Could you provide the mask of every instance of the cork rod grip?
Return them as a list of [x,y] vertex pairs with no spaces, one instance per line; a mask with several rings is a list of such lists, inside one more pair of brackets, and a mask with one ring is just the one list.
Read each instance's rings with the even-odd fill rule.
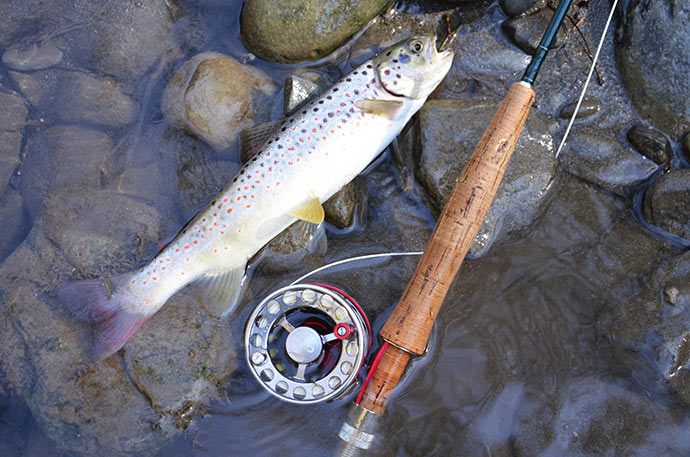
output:
[[398,347],[415,354],[422,354],[425,350],[432,327],[446,294],[488,211],[502,178],[536,94],[528,84],[519,82],[513,84],[485,132],[450,195],[413,276],[395,309],[384,325],[380,333],[383,338]]

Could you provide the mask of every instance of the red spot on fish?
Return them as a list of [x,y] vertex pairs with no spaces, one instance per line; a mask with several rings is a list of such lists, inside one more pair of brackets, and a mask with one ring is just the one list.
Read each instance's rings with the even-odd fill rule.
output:
[[241,199],[241,197],[237,197],[237,201],[240,201]]
[[330,133],[334,133],[334,130],[330,130]]
[[303,138],[299,138],[300,143],[301,142],[304,142],[304,139]]
[[337,113],[341,113],[341,110],[337,110]]
[[345,97],[350,97],[350,94],[348,93],[344,94],[347,96]]
[[200,228],[198,226],[194,226],[193,228],[194,230],[198,230]]
[[346,106],[346,103],[342,102],[340,104],[341,108],[342,107]]
[[288,161],[288,165],[292,165],[293,163],[294,162]]
[[187,256],[186,261],[189,262],[190,260],[189,256],[188,258]]
[[312,151],[308,151],[308,154],[312,154]]
[[293,151],[296,149],[294,147],[290,147],[289,149],[288,147],[288,150]]
[[260,180],[256,180],[255,182],[256,184],[260,184],[261,181]]
[[155,280],[153,281],[157,280],[157,277],[152,277],[152,280]]
[[209,231],[213,231],[213,227],[209,227],[208,231],[209,229]]
[[288,138],[286,138],[286,142],[290,142],[290,139]]
[[166,261],[169,262],[172,260],[169,258],[167,258]]
[[131,284],[135,284],[136,282],[137,281],[133,280],[132,279]]
[[183,248],[186,249],[190,249],[190,247],[191,246],[187,245]]
[[157,272],[155,271],[157,270],[153,269],[153,273]]
[[180,252],[180,250],[178,247],[175,252]]
[[229,208],[227,211],[228,214],[232,212],[232,208]]
[[216,217],[217,217],[217,213],[213,213],[213,216]]
[[166,270],[166,267],[162,267],[162,270]]
[[186,273],[182,272],[181,271],[181,275],[184,275]]
[[307,140],[311,140],[311,136],[309,136],[308,135]]
[[214,226],[219,226],[219,223],[218,222],[214,222]]
[[206,222],[207,220],[208,219],[204,218],[203,217],[202,222]]
[[226,197],[226,199],[225,197],[223,201],[227,203],[229,200],[230,199]]
[[[144,271],[143,267],[140,271],[140,272],[144,272]],[[179,249],[178,248],[178,250],[179,250]]]
[[270,173],[272,171],[272,167],[269,167],[268,170]]
[[315,128],[313,128],[312,131],[315,132],[318,130]]
[[296,129],[296,127],[293,127],[292,130],[295,131]]
[[247,208],[251,208],[251,205],[246,205]]
[[304,124],[305,122],[305,120],[302,120],[301,123]]
[[[227,250],[228,250],[228,246],[225,246],[224,249]],[[238,230],[241,232],[241,229]]]
[[281,182],[276,182],[276,185],[277,187],[280,183]]
[[194,240],[193,244],[194,242],[194,244],[198,244],[198,240]]
[[266,155],[268,157],[271,155],[270,152],[267,152]]
[[217,253],[217,249],[214,249],[214,253]]
[[325,135],[323,138],[322,136],[322,140],[326,140],[326,139]]
[[241,188],[239,187],[238,186],[237,191],[241,191]]
[[147,284],[147,281],[143,281],[143,284]]

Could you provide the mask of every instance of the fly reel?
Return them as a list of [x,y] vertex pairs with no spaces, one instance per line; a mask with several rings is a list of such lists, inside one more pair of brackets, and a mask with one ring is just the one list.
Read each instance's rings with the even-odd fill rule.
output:
[[268,392],[284,401],[301,404],[311,404],[333,399],[345,393],[353,386],[370,347],[371,329],[368,321],[359,305],[343,292],[333,287],[319,284],[296,284],[277,290],[262,301],[250,316],[245,331],[245,345],[248,364],[253,375]]

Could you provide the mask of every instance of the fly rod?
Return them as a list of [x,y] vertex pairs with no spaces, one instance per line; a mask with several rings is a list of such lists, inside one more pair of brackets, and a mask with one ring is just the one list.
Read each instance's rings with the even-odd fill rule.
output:
[[337,455],[354,456],[371,447],[374,440],[376,427],[396,386],[400,380],[411,358],[424,354],[433,325],[450,286],[468,251],[483,221],[496,193],[534,100],[535,94],[532,85],[573,0],[561,0],[521,80],[512,85],[463,170],[444,207],[419,263],[400,300],[379,333],[383,342],[373,361],[360,393],[339,433],[341,440]]

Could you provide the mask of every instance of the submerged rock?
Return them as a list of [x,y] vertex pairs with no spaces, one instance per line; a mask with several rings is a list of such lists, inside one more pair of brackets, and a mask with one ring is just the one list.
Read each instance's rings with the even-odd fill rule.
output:
[[241,17],[241,31],[243,42],[250,51],[265,59],[283,63],[317,59],[327,54],[342,44],[371,20],[386,6],[389,0],[337,0],[328,2],[291,0],[246,0]]
[[628,3],[624,19],[619,26],[616,53],[622,80],[638,112],[657,128],[677,138],[690,128],[690,104],[687,99],[690,92],[690,55],[687,51],[687,44],[690,40],[690,30],[687,25],[690,21],[690,3],[684,0],[657,1],[653,0],[636,0]]
[[0,92],[0,105],[2,108],[2,114],[0,117],[0,195],[4,192],[15,170],[20,163],[20,152],[22,140],[22,130],[25,124],[27,118],[28,110],[22,99],[15,94]]
[[21,196],[18,192],[10,188],[0,197],[0,220],[2,224],[3,235],[0,239],[0,262],[16,248],[18,244],[26,233],[26,219],[23,207],[23,200]]
[[658,227],[667,232],[690,241],[690,169],[680,169],[661,175],[647,191],[644,200],[643,209],[645,218],[649,223]]
[[[530,226],[540,214],[541,204],[554,177],[555,167],[555,151],[552,137],[543,118],[533,110],[528,118],[495,199],[469,251],[471,255],[480,256],[486,253],[493,243]],[[464,165],[472,154],[486,125],[488,125],[498,106],[498,102],[480,101],[472,99],[457,99],[453,100],[429,100],[420,111],[417,126],[420,144],[418,177],[433,199],[436,212],[440,212]]]
[[268,95],[272,93],[275,87],[271,80],[262,72],[254,68],[246,66],[225,55],[212,52],[204,52],[193,57],[178,70],[166,88],[161,103],[161,109],[166,119],[170,124],[186,128],[218,150],[226,149],[236,140],[240,131],[256,123],[255,117],[265,117],[269,111]]
[[59,64],[63,58],[63,52],[55,46],[55,44],[49,39],[24,45],[20,44],[11,47],[2,54],[2,62],[10,68],[16,70],[27,71],[44,69]]
[[538,3],[538,0],[500,0],[500,5],[507,15],[512,16],[516,16],[521,14],[527,11],[531,8]]
[[658,164],[667,164],[672,156],[672,146],[670,141],[664,134],[657,130],[651,129],[638,124],[632,127],[626,134],[627,139],[639,153]]
[[649,278],[643,289],[624,302],[612,304],[599,318],[597,324],[597,331],[609,340],[619,358],[636,379],[648,390],[664,391],[669,385],[686,405],[690,405],[690,344],[688,337],[690,330],[690,253],[685,253],[668,264],[664,262]]
[[325,215],[325,220],[339,229],[344,229],[353,225],[356,219],[361,220],[366,210],[367,193],[365,180],[361,177],[357,177],[346,185],[323,204]]
[[260,262],[260,267],[265,273],[280,274],[293,271],[301,267],[312,257],[322,257],[327,251],[327,239],[324,224],[317,225],[302,221],[296,221],[272,240],[258,252],[254,258]]
[[75,126],[60,126],[48,129],[32,137],[24,164],[20,190],[25,200],[28,212],[32,220],[40,213],[45,199],[50,195],[69,189],[81,192],[87,190],[99,188],[101,184],[101,175],[104,170],[104,162],[111,152],[113,143],[109,136],[102,132]]
[[[543,9],[533,14],[509,19],[502,24],[502,29],[509,39],[522,50],[529,55],[533,55],[539,44],[545,29],[546,29],[553,15],[553,11],[547,9]],[[562,26],[558,31],[552,49],[554,49],[562,45],[566,35],[565,29]]]
[[[575,119],[585,119],[595,115],[602,109],[602,102],[597,98],[589,99],[585,98],[581,104]],[[575,111],[577,102],[573,102],[563,107],[558,116],[563,119],[570,119]]]
[[565,171],[594,184],[621,195],[625,195],[636,186],[651,176],[658,168],[657,164],[623,145],[614,133],[596,127],[584,125],[575,125],[572,130],[567,143],[561,154],[560,164]]
[[100,125],[108,127],[122,127],[133,123],[139,111],[138,103],[124,92],[119,84],[108,78],[94,76],[78,71],[56,70],[46,70],[27,73],[11,72],[10,75],[28,101],[41,113],[42,118],[68,123],[84,123]]
[[298,108],[312,99],[328,84],[318,73],[310,72],[308,73],[291,75],[286,78],[284,84],[284,96],[283,103],[285,116],[289,116],[298,110]]

